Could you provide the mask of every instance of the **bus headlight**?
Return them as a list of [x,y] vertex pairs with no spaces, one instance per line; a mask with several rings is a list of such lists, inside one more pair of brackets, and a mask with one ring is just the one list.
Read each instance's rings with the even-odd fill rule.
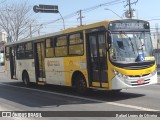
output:
[[157,73],[157,69],[156,69],[150,74],[155,75]]
[[115,70],[113,70],[115,75],[119,78],[124,80],[128,79],[128,76],[124,75],[120,73]]

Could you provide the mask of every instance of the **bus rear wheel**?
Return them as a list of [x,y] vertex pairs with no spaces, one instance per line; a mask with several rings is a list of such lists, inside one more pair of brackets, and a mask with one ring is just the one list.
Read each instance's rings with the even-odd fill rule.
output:
[[85,95],[87,92],[87,86],[86,81],[84,77],[85,76],[79,75],[78,75],[76,79],[75,85],[77,93],[79,93],[81,95]]
[[22,79],[25,86],[28,87],[30,86],[30,82],[28,73],[24,72],[26,73],[23,73]]

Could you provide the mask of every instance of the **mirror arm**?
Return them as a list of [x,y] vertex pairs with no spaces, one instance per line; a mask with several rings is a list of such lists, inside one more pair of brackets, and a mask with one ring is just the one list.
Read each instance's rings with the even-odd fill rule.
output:
[[108,50],[111,48],[111,44],[109,44],[108,49],[107,47],[106,51],[110,51]]

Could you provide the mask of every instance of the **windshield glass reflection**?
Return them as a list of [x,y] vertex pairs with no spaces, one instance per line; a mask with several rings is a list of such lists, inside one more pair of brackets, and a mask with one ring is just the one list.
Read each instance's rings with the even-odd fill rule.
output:
[[145,33],[147,32],[130,33],[126,33],[120,32],[122,33],[113,33],[112,36],[112,46],[110,50],[110,57],[112,61],[119,62],[141,62],[147,60],[146,58],[152,56],[152,44],[149,32]]

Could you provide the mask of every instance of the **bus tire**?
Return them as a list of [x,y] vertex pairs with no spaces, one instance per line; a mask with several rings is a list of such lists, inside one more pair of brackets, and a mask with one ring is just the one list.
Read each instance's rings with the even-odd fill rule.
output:
[[28,87],[30,86],[30,81],[29,76],[27,72],[24,72],[22,76],[22,79],[25,86]]
[[75,82],[75,86],[77,93],[81,95],[85,95],[87,92],[87,86],[86,81],[83,75],[78,75]]

